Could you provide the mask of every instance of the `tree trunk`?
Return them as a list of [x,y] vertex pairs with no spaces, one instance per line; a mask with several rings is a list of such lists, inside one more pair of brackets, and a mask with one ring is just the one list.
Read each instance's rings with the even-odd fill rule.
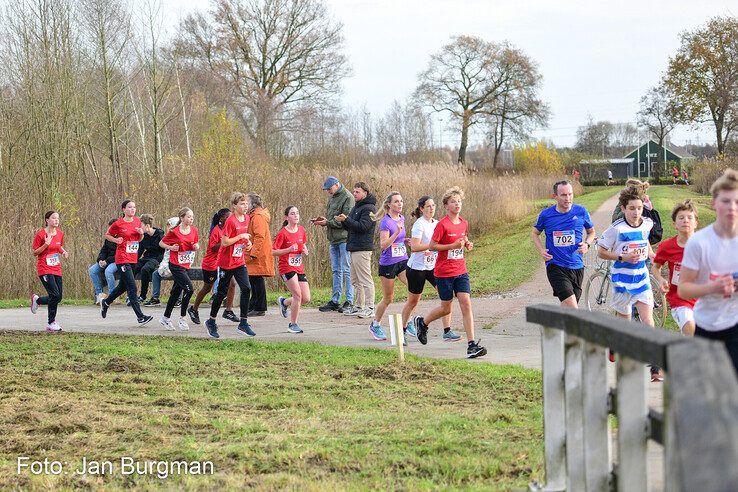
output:
[[719,119],[715,121],[716,140],[717,144],[717,151],[718,155],[722,155],[724,152],[725,143],[723,139],[723,122]]
[[459,149],[458,159],[458,163],[465,164],[466,151],[468,144],[468,134],[470,123],[470,117],[465,110],[465,113],[462,120],[462,130],[461,141]]

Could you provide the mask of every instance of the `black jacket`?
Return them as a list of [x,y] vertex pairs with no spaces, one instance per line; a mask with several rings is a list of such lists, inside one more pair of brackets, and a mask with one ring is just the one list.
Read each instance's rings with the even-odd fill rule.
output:
[[376,197],[372,194],[368,194],[366,198],[356,203],[342,224],[344,228],[348,231],[346,246],[347,251],[351,252],[362,251],[372,251],[374,248],[374,235],[376,223],[371,217],[370,214],[376,213]]
[[104,261],[109,265],[115,263],[115,256],[117,245],[111,241],[105,240],[103,245],[98,255],[96,260],[97,262]]
[[160,241],[163,239],[164,233],[162,229],[154,228],[154,233],[151,235],[144,233],[144,236],[139,245],[139,260],[148,260],[155,259],[160,262],[163,260],[164,249],[159,246]]

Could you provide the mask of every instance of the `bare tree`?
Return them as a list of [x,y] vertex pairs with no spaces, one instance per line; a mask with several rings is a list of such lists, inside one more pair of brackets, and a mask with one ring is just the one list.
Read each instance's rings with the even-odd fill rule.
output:
[[315,106],[327,101],[340,90],[339,81],[351,73],[343,49],[342,24],[332,21],[321,0],[212,0],[212,9],[208,18],[198,13],[190,16],[183,21],[178,45],[183,54],[206,64],[218,76],[226,80],[234,92],[240,105],[238,113],[253,142],[262,150],[269,151],[271,139],[284,121],[294,117],[293,108],[306,101]]
[[667,92],[664,85],[651,88],[640,100],[641,108],[638,113],[638,125],[648,131],[650,135],[657,140],[660,146],[664,146],[667,136],[675,128],[676,123],[671,110]]

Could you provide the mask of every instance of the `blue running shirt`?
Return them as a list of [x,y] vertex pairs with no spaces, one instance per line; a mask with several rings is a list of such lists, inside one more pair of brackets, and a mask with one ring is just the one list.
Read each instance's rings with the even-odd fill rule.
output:
[[583,241],[585,229],[589,229],[594,226],[587,210],[582,205],[574,204],[569,212],[561,213],[556,210],[556,204],[541,211],[534,227],[541,232],[545,232],[546,239],[545,244],[548,253],[552,255],[553,259],[546,262],[547,265],[552,263],[567,269],[579,269],[584,268],[582,255],[577,251],[580,243]]

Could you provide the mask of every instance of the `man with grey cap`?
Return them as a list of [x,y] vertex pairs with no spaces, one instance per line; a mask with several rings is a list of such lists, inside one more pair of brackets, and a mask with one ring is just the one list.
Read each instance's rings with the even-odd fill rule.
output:
[[[330,246],[331,267],[333,276],[332,299],[318,309],[322,312],[336,311],[341,312],[353,305],[354,294],[350,279],[350,257],[346,248],[347,230],[334,218],[342,214],[348,215],[354,206],[355,202],[353,195],[333,176],[329,176],[323,184],[323,188],[329,195],[327,206],[326,217],[319,217],[311,221],[316,225],[327,227],[327,236]],[[343,286],[346,301],[341,305],[340,299]]]

